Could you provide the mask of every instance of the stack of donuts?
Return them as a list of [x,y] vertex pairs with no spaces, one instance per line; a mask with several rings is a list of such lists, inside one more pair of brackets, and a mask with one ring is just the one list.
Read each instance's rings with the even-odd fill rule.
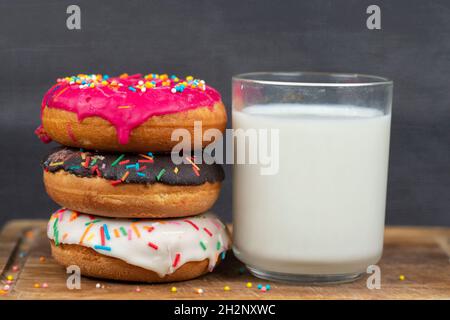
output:
[[45,142],[55,141],[62,145],[51,152],[42,162],[44,183],[48,194],[54,201],[63,207],[51,215],[47,230],[53,257],[63,266],[78,265],[83,275],[108,279],[145,282],[165,282],[191,279],[211,271],[224,257],[230,246],[230,239],[225,225],[209,210],[218,198],[224,174],[221,165],[203,163],[189,154],[183,156],[183,162],[175,165],[171,151],[178,142],[171,139],[173,129],[183,129],[193,134],[195,121],[201,121],[203,129],[213,128],[224,132],[226,123],[226,112],[219,93],[203,81],[189,76],[184,79],[164,74],[131,75],[123,74],[118,77],[82,74],[59,79],[43,97],[41,115],[42,124],[35,132]]

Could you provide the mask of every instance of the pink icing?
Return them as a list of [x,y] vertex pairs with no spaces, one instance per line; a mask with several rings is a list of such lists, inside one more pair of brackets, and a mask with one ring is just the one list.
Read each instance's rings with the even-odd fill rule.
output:
[[46,133],[41,124],[35,131],[35,133],[42,142],[47,144],[48,142],[49,144],[52,140]]
[[[198,87],[192,85],[191,79],[182,91],[173,92],[177,86],[180,86],[181,81],[154,79],[145,79],[139,74],[130,76],[111,78],[107,79],[108,85],[96,81],[94,87],[87,87],[66,79],[60,80],[45,94],[41,105],[42,111],[45,107],[61,109],[76,113],[79,121],[88,117],[97,116],[108,121],[116,128],[119,144],[128,144],[130,132],[142,124],[151,117],[185,111],[201,107],[213,107],[215,103],[221,101],[221,96],[216,90],[206,85]],[[155,88],[147,88],[142,92],[143,85],[139,85],[139,81],[147,82],[151,81],[155,84]],[[40,137],[46,137],[45,132],[40,130]],[[110,85],[113,81],[120,85]],[[171,84],[162,85],[164,81]]]

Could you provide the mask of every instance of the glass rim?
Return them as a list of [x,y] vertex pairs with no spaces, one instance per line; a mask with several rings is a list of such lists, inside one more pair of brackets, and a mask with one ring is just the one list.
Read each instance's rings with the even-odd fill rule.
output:
[[[232,81],[270,85],[285,86],[304,86],[327,87],[362,87],[364,86],[393,85],[393,81],[387,78],[379,76],[355,73],[343,73],[321,72],[304,72],[300,71],[296,72],[286,72],[279,71],[275,72],[257,72],[243,73],[232,76]],[[264,79],[270,76],[277,76],[281,77],[283,76],[287,77],[316,76],[328,77],[330,79],[337,79],[342,78],[342,80],[347,79],[361,79],[361,81],[355,82],[314,82],[306,81],[272,80]]]

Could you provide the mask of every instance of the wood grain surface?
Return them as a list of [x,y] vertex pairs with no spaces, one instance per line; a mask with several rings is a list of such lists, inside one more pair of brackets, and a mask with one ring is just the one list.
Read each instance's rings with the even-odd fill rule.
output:
[[[194,280],[171,284],[141,284],[106,281],[82,277],[80,290],[69,290],[66,285],[67,274],[63,268],[55,263],[50,255],[49,245],[46,235],[46,221],[38,220],[13,220],[6,225],[0,235],[0,299],[223,299],[450,299],[450,228],[386,227],[384,253],[379,265],[381,269],[381,289],[368,289],[366,284],[369,274],[352,283],[333,285],[300,285],[270,282],[258,279],[242,269],[243,265],[230,253],[225,261],[214,272]],[[262,292],[256,288],[258,284],[270,284],[271,290],[267,292]],[[13,277],[8,290],[4,290],[9,275]],[[253,288],[246,288],[246,282],[252,282]],[[200,287],[205,293],[199,294],[195,291]],[[174,285],[177,289],[176,294],[170,291]],[[13,270],[14,266],[19,266],[18,272]],[[224,286],[229,286],[231,290],[225,291]],[[405,279],[400,281],[400,275],[404,275]],[[43,288],[45,282],[49,287]],[[100,288],[95,287],[99,282]]]

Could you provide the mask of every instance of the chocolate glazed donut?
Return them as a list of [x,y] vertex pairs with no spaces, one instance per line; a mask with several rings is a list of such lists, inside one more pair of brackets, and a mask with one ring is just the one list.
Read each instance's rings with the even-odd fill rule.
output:
[[48,195],[60,205],[77,211],[104,216],[138,218],[164,218],[196,215],[210,209],[217,199],[220,192],[221,182],[224,178],[224,172],[220,165],[195,164],[193,159],[188,158],[189,162],[176,165],[172,162],[170,154],[137,154],[125,153],[121,154],[86,151],[70,148],[59,148],[46,157],[42,163],[44,171],[44,182]]

